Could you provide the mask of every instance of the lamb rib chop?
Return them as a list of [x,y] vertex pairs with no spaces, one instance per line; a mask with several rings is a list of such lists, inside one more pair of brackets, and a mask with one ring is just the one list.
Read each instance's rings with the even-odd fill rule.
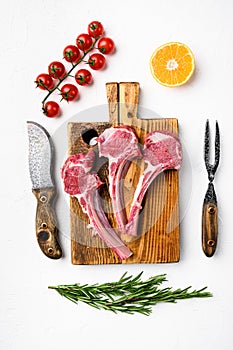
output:
[[126,230],[129,235],[136,236],[140,210],[143,209],[141,205],[144,197],[150,185],[157,176],[162,172],[168,169],[174,169],[179,170],[181,165],[182,160],[182,156],[181,145],[179,140],[176,136],[169,132],[165,131],[154,131],[146,135],[144,143],[143,153],[145,162],[147,166],[140,177],[134,196],[131,206],[128,222],[126,226]]
[[109,191],[112,201],[113,210],[115,215],[119,231],[125,234],[125,226],[127,222],[125,208],[123,190],[123,182],[128,169],[132,160],[137,157],[141,156],[138,140],[132,128],[128,126],[117,126],[106,129],[97,139],[99,148],[99,155],[108,158],[109,162]]
[[77,198],[84,212],[88,215],[90,222],[94,234],[98,234],[101,239],[105,242],[107,246],[113,250],[121,260],[128,258],[132,253],[130,250],[122,241],[111,226],[102,208],[100,199],[99,190],[103,185],[103,183],[98,176],[96,172],[91,171],[95,158],[95,152],[92,150],[85,154],[84,153],[73,155],[68,158],[63,166],[61,175],[63,180],[65,192]]

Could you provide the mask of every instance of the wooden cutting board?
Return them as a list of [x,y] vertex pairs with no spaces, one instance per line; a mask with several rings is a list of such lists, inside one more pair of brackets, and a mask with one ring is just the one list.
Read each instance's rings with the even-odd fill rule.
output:
[[[179,228],[178,172],[174,170],[168,170],[157,177],[149,189],[144,201],[139,222],[137,239],[121,234],[122,239],[134,253],[131,257],[121,262],[117,257],[103,242],[99,237],[93,236],[91,231],[88,227],[89,221],[87,215],[83,213],[76,198],[70,197],[71,242],[72,264],[79,264],[145,263],[157,263],[178,262],[180,253]],[[86,129],[94,129],[100,134],[107,128],[113,125],[123,124],[132,126],[142,144],[147,133],[154,130],[169,130],[178,136],[178,119],[137,119],[139,88],[139,83],[107,83],[106,88],[109,107],[109,123],[103,122],[84,123],[80,122],[73,122],[68,124],[69,155],[82,152],[87,152],[91,147],[83,141],[82,134]],[[112,226],[117,229],[115,218],[112,209],[108,189],[108,162],[103,158],[95,164],[100,178],[106,183],[101,194],[104,210]],[[131,164],[124,182],[124,197],[127,204],[126,211],[128,213],[135,188],[145,163],[141,160]]]

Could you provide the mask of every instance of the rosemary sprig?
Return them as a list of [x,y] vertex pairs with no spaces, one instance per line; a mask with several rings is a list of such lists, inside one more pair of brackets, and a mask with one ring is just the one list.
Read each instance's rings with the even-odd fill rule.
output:
[[52,286],[47,287],[56,290],[61,295],[75,303],[81,301],[95,308],[109,310],[115,313],[120,312],[131,314],[138,313],[146,315],[150,315],[152,311],[151,306],[155,305],[160,302],[168,302],[175,303],[177,300],[182,299],[198,298],[213,297],[210,292],[205,291],[207,287],[197,290],[190,291],[191,286],[184,289],[171,290],[173,288],[158,288],[166,279],[166,275],[164,274],[151,277],[144,281],[141,278],[143,271],[135,277],[131,276],[127,276],[127,272],[122,275],[118,282],[110,282],[102,284],[96,284],[90,285],[86,284],[82,285],[79,284]]

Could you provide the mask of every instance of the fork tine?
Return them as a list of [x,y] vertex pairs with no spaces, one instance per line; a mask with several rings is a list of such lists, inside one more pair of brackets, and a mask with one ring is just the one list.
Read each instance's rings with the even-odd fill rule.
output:
[[216,126],[215,143],[215,160],[213,168],[213,172],[215,173],[219,164],[220,156],[220,133],[219,128],[218,121],[216,121]]
[[210,143],[210,133],[209,124],[209,120],[207,119],[205,128],[205,132],[204,149],[204,159],[206,167],[210,166],[209,165],[209,159]]

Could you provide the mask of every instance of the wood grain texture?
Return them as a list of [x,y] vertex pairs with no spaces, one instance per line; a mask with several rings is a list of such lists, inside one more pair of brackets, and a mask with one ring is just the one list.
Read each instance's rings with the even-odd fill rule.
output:
[[112,125],[113,126],[118,124],[119,106],[119,84],[117,83],[107,83],[106,86],[106,90],[107,98],[109,109],[109,121]]
[[59,259],[62,255],[61,247],[58,241],[58,235],[57,222],[53,205],[55,195],[55,191],[53,187],[49,188],[31,190],[35,196],[37,200],[36,223],[36,234],[38,243],[43,253],[48,257],[52,259]]
[[[150,263],[175,262],[179,261],[180,244],[179,239],[179,216],[178,193],[179,186],[178,179],[178,171],[169,170],[158,176],[150,187],[146,196],[140,216],[137,238],[132,240],[132,238],[122,234],[121,237],[133,252],[133,256],[122,262],[123,263]],[[109,109],[110,123],[69,123],[68,129],[69,149],[69,155],[81,152],[86,152],[90,147],[82,139],[81,133],[88,128],[95,128],[99,134],[112,125],[116,125],[120,124],[129,125],[133,127],[142,145],[145,137],[148,132],[155,130],[169,130],[178,136],[178,123],[177,119],[137,119],[137,112],[139,93],[139,83],[107,83],[106,87]],[[86,215],[82,211],[77,200],[71,197],[71,240],[72,264],[102,264],[121,263],[121,262],[111,250],[105,246],[103,242],[97,237],[93,237],[90,230],[87,227],[89,221]],[[144,162],[141,160],[132,163],[127,173],[124,183],[124,195],[126,206],[126,212],[129,213],[130,204],[140,175],[144,168]],[[111,201],[108,191],[108,162],[101,160],[96,163],[95,168],[102,180],[106,183],[101,195],[103,199],[104,209],[112,226],[117,229],[115,218],[112,212]]]

